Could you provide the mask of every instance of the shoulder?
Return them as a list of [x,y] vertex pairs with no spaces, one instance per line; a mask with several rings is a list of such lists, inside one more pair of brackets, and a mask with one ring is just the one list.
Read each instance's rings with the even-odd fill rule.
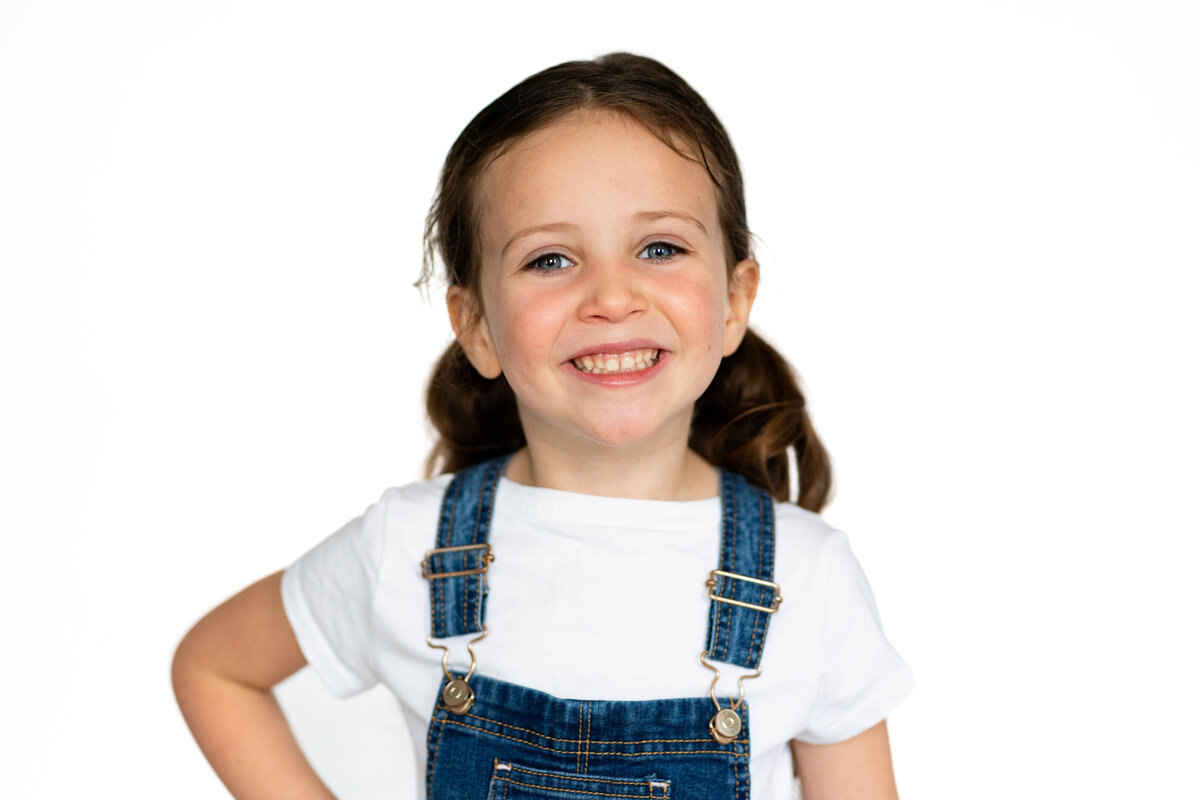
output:
[[[376,542],[380,558],[388,550],[395,556],[397,548],[406,552],[407,556],[419,555],[433,545],[443,494],[454,475],[448,474],[387,489],[375,504],[369,507],[360,519],[363,537]],[[413,535],[418,532],[425,535]]]
[[824,594],[830,589],[830,582],[841,582],[847,574],[854,574],[859,569],[846,534],[830,524],[821,516],[791,503],[775,502],[776,553],[776,580],[782,587],[791,589],[792,596],[801,595],[815,607],[824,607]]
[[846,534],[833,527],[820,514],[801,508],[791,502],[774,502],[776,547],[791,555],[818,556],[827,557],[841,550],[849,550]]
[[384,491],[378,500],[367,508],[360,517],[351,523],[359,526],[366,537],[373,538],[385,536],[402,528],[410,529],[430,517],[436,518],[440,508],[442,496],[453,475],[449,474],[390,488]]
[[[452,476],[446,475],[387,489],[359,515],[344,524],[301,558],[292,569],[305,564],[325,563],[345,567],[350,560],[359,562],[366,573],[376,575],[387,554],[410,549],[407,544],[428,546],[436,527],[441,497]],[[429,537],[414,537],[412,533],[418,530],[431,532]]]
[[438,507],[446,488],[454,476],[450,474],[443,474],[428,480],[417,481],[385,490],[379,500],[373,507],[385,512],[397,512],[401,513],[431,507]]

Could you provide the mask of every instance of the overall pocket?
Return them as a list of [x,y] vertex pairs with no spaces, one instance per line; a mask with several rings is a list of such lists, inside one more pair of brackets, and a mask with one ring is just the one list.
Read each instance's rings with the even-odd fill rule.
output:
[[558,772],[524,767],[514,763],[496,760],[489,787],[488,800],[611,800],[615,798],[640,798],[646,800],[664,800],[670,798],[671,781],[655,778],[621,778]]

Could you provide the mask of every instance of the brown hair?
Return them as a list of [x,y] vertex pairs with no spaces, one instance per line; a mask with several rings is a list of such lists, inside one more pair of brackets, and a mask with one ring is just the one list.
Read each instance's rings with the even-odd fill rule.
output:
[[[450,284],[464,287],[479,298],[475,190],[482,172],[513,143],[575,111],[588,110],[616,111],[630,117],[684,157],[702,163],[714,183],[729,270],[751,255],[742,177],[736,154],[721,123],[699,94],[671,70],[653,59],[615,52],[593,60],[563,63],[526,78],[481,111],[464,129],[448,153],[425,228],[425,262],[420,283],[428,282],[434,271],[435,255],[440,257]],[[819,512],[833,485],[829,457],[812,427],[797,380],[785,358],[749,329],[737,351],[722,362],[712,382],[695,405],[689,446],[717,466],[740,473],[781,500],[791,500],[789,448],[794,448],[798,472],[798,505]],[[504,376],[486,380],[472,366],[457,341],[448,347],[436,364],[427,389],[426,408],[439,437],[427,461],[427,473],[452,472],[520,448],[526,442],[517,413],[516,398]]]

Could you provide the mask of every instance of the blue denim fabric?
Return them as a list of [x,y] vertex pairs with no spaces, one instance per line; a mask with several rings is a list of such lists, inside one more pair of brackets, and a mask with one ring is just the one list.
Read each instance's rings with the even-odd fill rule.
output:
[[[477,701],[464,715],[453,714],[438,699],[428,731],[427,792],[430,800],[520,800],[534,798],[559,800],[624,797],[682,800],[749,800],[749,725],[744,724],[741,736],[729,745],[719,745],[708,735],[708,724],[715,710],[710,697],[644,701],[596,701],[560,699],[539,691],[477,675],[470,680]],[[738,709],[748,724],[748,709]]]
[[[716,709],[710,696],[648,701],[600,701],[565,699],[477,674],[469,680],[476,701],[464,714],[450,711],[438,695],[427,736],[427,795],[432,800],[588,800],[592,798],[672,798],[676,800],[750,800],[748,703],[738,707],[743,729],[729,744],[717,744],[708,729]],[[721,472],[722,529],[721,571],[771,582],[774,558],[774,521],[771,497],[736,474]],[[444,576],[487,566],[483,546],[431,554],[426,564],[430,581],[432,628],[436,638],[481,631],[485,619],[487,587],[485,573]],[[437,540],[438,549],[487,543],[496,489],[509,457],[503,457],[469,468],[455,476],[444,495]],[[710,659],[755,668],[760,661],[770,615],[766,611],[713,600],[711,604],[707,643]],[[765,608],[778,604],[773,589],[737,577],[714,576],[712,594]]]

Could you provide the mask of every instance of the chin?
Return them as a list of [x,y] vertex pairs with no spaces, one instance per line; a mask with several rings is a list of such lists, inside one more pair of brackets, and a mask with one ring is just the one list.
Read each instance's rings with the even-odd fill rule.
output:
[[649,443],[653,440],[658,439],[663,432],[663,427],[648,426],[642,422],[629,422],[625,424],[614,422],[585,432],[588,437],[597,444],[608,447],[623,449]]

